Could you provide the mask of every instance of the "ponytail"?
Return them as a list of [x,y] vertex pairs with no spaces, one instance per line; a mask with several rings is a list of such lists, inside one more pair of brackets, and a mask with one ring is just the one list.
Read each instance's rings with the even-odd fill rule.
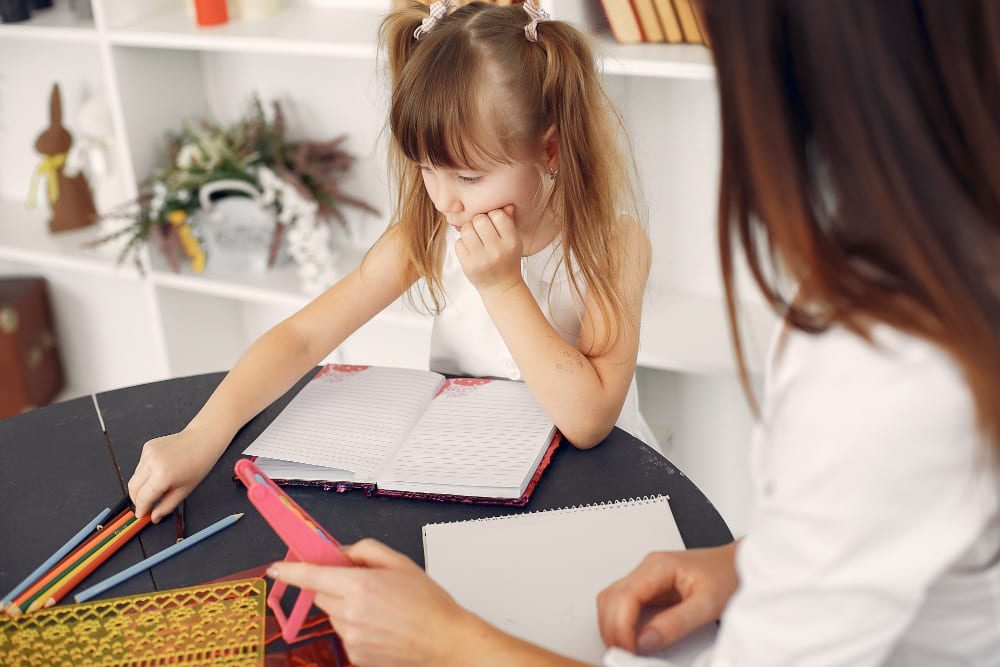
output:
[[380,26],[378,34],[378,41],[382,51],[386,52],[393,89],[397,83],[405,65],[409,60],[418,42],[414,37],[414,33],[429,13],[428,6],[416,0],[410,0],[404,7],[391,13],[385,18]]
[[[633,186],[635,169],[621,117],[603,90],[590,38],[568,23],[547,19],[534,22],[536,42],[526,33],[534,18],[523,7],[478,3],[466,4],[439,19],[433,28],[418,40],[413,33],[430,14],[427,6],[414,2],[390,14],[379,29],[380,43],[387,56],[392,86],[390,162],[392,180],[398,185],[394,219],[400,226],[406,256],[427,283],[429,298],[435,309],[440,308],[440,264],[445,226],[424,190],[417,163],[425,161],[451,168],[470,165],[476,159],[507,164],[534,158],[548,129],[554,126],[558,135],[559,176],[548,203],[559,222],[563,264],[582,313],[584,297],[595,299],[606,322],[631,322],[619,278],[626,260],[621,250],[622,226],[640,220]],[[595,348],[611,345],[622,331],[619,326],[602,329],[608,335],[596,337]],[[539,179],[544,177],[544,167],[539,164]]]

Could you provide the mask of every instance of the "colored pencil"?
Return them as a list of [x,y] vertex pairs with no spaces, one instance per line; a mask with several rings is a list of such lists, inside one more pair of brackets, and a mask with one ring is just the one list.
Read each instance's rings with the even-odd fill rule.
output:
[[185,536],[185,506],[186,500],[182,500],[176,510],[176,542],[179,542],[183,540]]
[[19,614],[27,609],[26,602],[37,594],[43,587],[47,587],[54,580],[63,576],[70,567],[107,537],[108,534],[126,521],[128,516],[120,516],[109,526],[102,531],[92,536],[79,546],[25,591],[20,594],[14,601],[9,604],[6,610],[9,615]]
[[50,592],[92,560],[101,550],[104,546],[110,543],[115,537],[123,532],[135,520],[134,515],[113,531],[103,531],[109,533],[88,551],[37,591],[27,600],[19,606],[22,612],[29,612],[42,607]]
[[150,523],[151,513],[134,521],[110,544],[80,569],[59,585],[50,595],[43,606],[51,607],[78,585],[95,569],[143,528]]
[[134,533],[133,528],[138,521],[129,510],[116,525],[109,526],[100,542],[96,544],[66,569],[57,579],[46,586],[45,590],[37,592],[27,609],[28,613],[44,606],[51,606],[51,599],[58,591],[63,590],[68,583],[74,581],[78,584],[85,576],[103,562],[123,544]]
[[115,505],[111,512],[110,517],[116,518],[123,512],[131,509],[131,503],[130,499],[128,495],[124,495],[120,501]]
[[97,584],[86,589],[75,596],[76,603],[84,602],[113,587],[135,575],[152,567],[166,559],[218,532],[233,524],[242,517],[243,513],[228,516],[155,554],[145,559]]
[[99,523],[110,514],[110,508],[105,508],[47,559],[42,563],[13,589],[0,600],[0,609],[4,608],[23,591],[30,586],[93,532]]

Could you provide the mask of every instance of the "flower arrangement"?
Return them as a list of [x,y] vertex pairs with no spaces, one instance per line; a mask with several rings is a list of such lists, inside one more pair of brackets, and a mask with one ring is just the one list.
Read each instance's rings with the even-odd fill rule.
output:
[[355,158],[342,148],[345,136],[322,142],[287,140],[282,108],[275,100],[270,121],[259,99],[255,96],[245,117],[229,127],[213,121],[184,122],[180,133],[167,133],[169,164],[143,185],[138,198],[99,217],[103,221],[125,220],[128,224],[97,240],[95,244],[125,238],[118,261],[134,256],[141,247],[152,240],[164,251],[172,268],[179,272],[181,261],[187,261],[195,272],[201,272],[212,259],[204,244],[204,224],[202,188],[219,181],[242,181],[259,191],[261,204],[276,214],[267,262],[272,267],[283,246],[297,263],[306,292],[315,292],[329,286],[332,260],[329,244],[329,224],[346,222],[341,208],[346,205],[377,214],[372,205],[344,193],[339,185]]

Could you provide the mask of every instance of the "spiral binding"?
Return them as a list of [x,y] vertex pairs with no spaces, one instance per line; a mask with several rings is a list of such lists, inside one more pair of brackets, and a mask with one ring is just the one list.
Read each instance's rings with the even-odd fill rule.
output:
[[423,533],[430,526],[464,523],[485,522],[509,519],[515,519],[538,514],[562,514],[586,511],[608,507],[631,506],[654,503],[662,499],[669,501],[671,497],[667,494],[660,494],[652,496],[645,495],[637,498],[633,497],[625,499],[603,501],[582,505],[575,505],[549,509],[541,509],[524,512],[501,515],[427,524],[422,529]]

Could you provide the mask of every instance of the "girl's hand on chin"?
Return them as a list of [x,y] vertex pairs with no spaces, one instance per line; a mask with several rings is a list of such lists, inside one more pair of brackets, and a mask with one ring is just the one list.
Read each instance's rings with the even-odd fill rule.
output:
[[507,289],[521,282],[521,259],[523,252],[523,245],[513,220],[513,205],[508,205],[500,209],[496,209],[484,214],[478,214],[460,229],[460,238],[456,243],[456,253],[463,271],[476,288],[481,292],[488,289]]

